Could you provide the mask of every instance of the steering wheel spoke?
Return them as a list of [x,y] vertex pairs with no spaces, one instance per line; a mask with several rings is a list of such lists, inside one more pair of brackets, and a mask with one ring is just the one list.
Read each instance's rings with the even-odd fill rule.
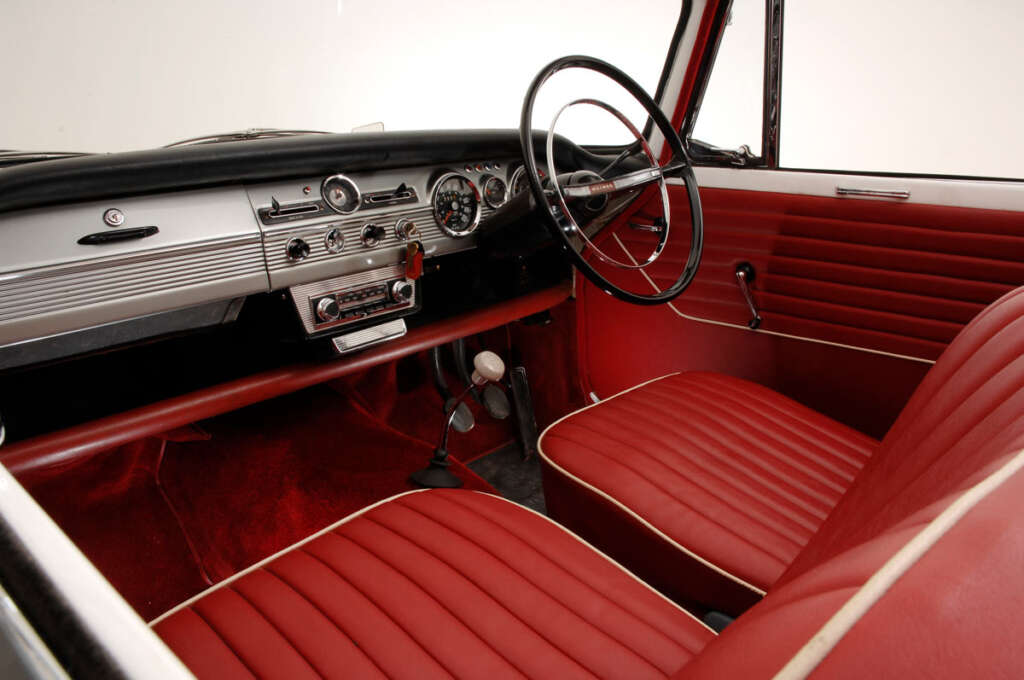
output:
[[643,186],[663,179],[663,169],[659,167],[652,167],[627,173],[611,180],[597,181],[587,184],[581,184],[569,186],[562,188],[563,195],[567,198],[583,199],[618,192],[626,189]]

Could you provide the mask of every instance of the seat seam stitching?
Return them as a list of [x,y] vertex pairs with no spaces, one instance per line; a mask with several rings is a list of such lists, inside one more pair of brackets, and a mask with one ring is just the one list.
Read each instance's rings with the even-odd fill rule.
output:
[[[597,673],[551,640],[545,635],[536,629],[532,624],[525,620],[510,609],[502,602],[486,590],[475,581],[459,571],[454,565],[404,535],[372,518],[374,523],[410,544],[415,546],[449,568],[455,574],[481,592],[484,596],[506,612],[511,617],[521,623],[538,637],[546,642],[553,649],[586,672],[596,677],[600,677]],[[389,564],[383,558],[373,553],[379,559],[386,564]],[[657,671],[662,672],[657,667],[652,665]],[[415,584],[414,580],[410,578],[411,582]],[[641,656],[641,660],[647,662]],[[577,618],[583,619],[576,614]]]
[[[667,449],[667,453],[674,456],[732,488],[737,493],[749,496],[785,519],[813,533],[828,514],[828,509],[806,508],[811,504],[796,497],[794,493],[771,479],[771,475],[757,476],[749,468],[738,464],[726,455],[711,450],[694,439],[688,432],[673,432],[696,450],[691,453],[689,447],[676,447],[645,432],[638,435]],[[721,466],[726,467],[737,476],[745,479],[744,485],[732,480],[716,466],[702,466],[700,460],[688,453],[705,454]],[[681,478],[690,479],[682,470],[657,456],[637,448],[636,451],[667,466]],[[617,422],[616,426],[636,432],[627,424]],[[772,495],[778,496],[783,502],[771,499]],[[702,487],[710,496],[719,496]],[[591,429],[596,434],[604,436],[603,432]],[[779,505],[783,509],[773,508],[773,504]],[[723,503],[729,503],[722,497]]]
[[[840,439],[820,426],[803,420],[791,412],[778,407],[754,395],[744,393],[765,408],[763,409],[752,408],[737,397],[736,392],[730,393],[726,384],[715,381],[689,381],[687,386],[715,395],[721,399],[743,407],[749,412],[769,420],[771,414],[764,412],[769,409],[780,416],[804,426],[813,431],[812,433],[802,432],[789,427],[787,430],[810,444],[828,453],[853,467],[863,464],[864,460],[869,459],[879,444],[876,440],[871,447],[855,445],[849,441]],[[867,436],[853,430],[858,435],[862,437]],[[812,437],[813,433],[819,434],[819,438]]]
[[[455,674],[433,654],[414,636],[408,630],[392,617],[388,611],[339,572],[329,563],[315,554],[307,550],[305,544],[297,549],[323,565],[338,578],[358,592],[400,630],[418,647],[429,657],[446,673],[454,679]],[[334,535],[334,531],[324,534],[321,538],[330,535]]]
[[[468,512],[516,539],[550,564],[629,617],[648,628],[671,644],[692,655],[696,652],[670,637],[648,621],[617,603],[609,597],[556,563],[546,554],[531,543],[487,517],[474,513],[472,509],[458,502],[447,498],[442,498],[447,502],[459,506],[463,511]],[[581,615],[564,602],[534,582],[504,559],[465,534],[447,525],[442,526],[483,551],[508,568],[537,589],[595,629],[614,639],[612,635]],[[418,509],[402,503],[398,504],[432,522],[441,524]],[[658,665],[652,660],[647,658],[619,643],[625,649],[656,667]]]
[[[813,480],[840,496],[844,491],[838,485],[823,478],[807,465],[806,461],[784,458],[779,449],[786,448],[781,441],[775,440],[775,446],[758,446],[757,441],[734,424],[723,419],[714,412],[708,413],[687,403],[683,408],[694,414],[707,420],[709,425],[717,425],[729,435],[740,441],[742,445],[752,446],[778,462],[804,473]],[[642,405],[648,409],[652,409],[678,422],[682,422],[679,413],[661,408],[656,402]],[[690,423],[691,427],[699,429],[705,436],[735,451],[737,446],[730,446],[712,432],[696,423]],[[822,493],[817,493],[805,485],[798,486],[794,484],[794,488],[801,488],[807,495],[821,497]],[[822,497],[823,502],[835,503]]]
[[215,627],[196,607],[189,607],[188,610],[193,612],[214,634],[223,643],[226,648],[255,678],[261,678],[262,676],[254,671],[254,670],[245,660],[242,656],[227,639],[222,632]]
[[341,634],[351,642],[353,647],[357,650],[386,677],[390,677],[379,664],[356,640],[354,636],[347,631],[314,601],[299,590],[289,581],[284,577],[271,569],[272,563],[264,567],[264,571],[273,578],[280,582],[284,587],[295,593],[297,597],[306,602],[322,616],[327,621],[338,630]]
[[[696,413],[733,433],[750,444],[757,445],[757,438],[752,436],[751,430],[763,438],[759,449],[788,464],[804,472],[825,486],[836,487],[836,483],[828,479],[824,473],[831,473],[849,483],[855,478],[860,468],[851,473],[838,469],[828,459],[828,452],[812,444],[787,440],[770,431],[773,421],[761,414],[749,410],[743,419],[713,399],[707,399],[698,406],[690,400],[682,399],[676,404],[684,409]],[[787,461],[779,456],[784,450],[796,455],[794,459]],[[737,426],[746,426],[747,430],[741,429]],[[700,388],[693,389],[699,392]]]
[[295,652],[318,677],[323,678],[327,677],[320,670],[290,638],[280,627],[276,624],[248,597],[238,590],[236,585],[231,585],[226,588],[226,590],[235,594],[248,604],[252,610],[274,630],[288,646],[292,648]]
[[[592,453],[627,471],[632,473],[651,486],[672,498],[681,506],[689,510],[695,515],[718,527],[723,531],[733,536],[741,542],[761,553],[765,556],[777,561],[784,569],[791,561],[784,557],[776,554],[767,548],[740,534],[733,528],[728,526],[721,521],[703,514],[698,509],[679,498],[649,477],[639,472],[635,469],[617,460],[613,457],[603,452],[591,449]],[[578,442],[561,435],[563,440],[582,445]],[[601,489],[606,493],[612,493],[605,489]],[[791,542],[790,538],[782,537]],[[773,530],[769,529],[773,533],[777,533]]]

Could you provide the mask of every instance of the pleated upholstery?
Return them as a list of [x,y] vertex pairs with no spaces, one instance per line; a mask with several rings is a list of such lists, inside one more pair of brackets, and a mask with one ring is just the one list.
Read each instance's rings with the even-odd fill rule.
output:
[[594,550],[549,520],[493,496],[465,491],[432,491],[403,495],[358,516],[221,586],[155,624],[154,629],[199,677],[382,677],[401,678],[464,677],[661,678],[676,672],[712,638],[714,633]]
[[[808,543],[878,446],[878,442],[757,384],[715,373],[689,372],[653,381],[563,419],[544,434],[541,446],[552,477],[561,476],[619,506],[619,511],[631,514],[688,553],[758,589],[767,590]],[[559,503],[555,498],[553,516],[592,541],[608,540],[608,551],[640,575],[645,574],[643,550],[634,547],[635,561],[611,547],[631,544],[616,536],[595,537],[577,527],[591,508]]]

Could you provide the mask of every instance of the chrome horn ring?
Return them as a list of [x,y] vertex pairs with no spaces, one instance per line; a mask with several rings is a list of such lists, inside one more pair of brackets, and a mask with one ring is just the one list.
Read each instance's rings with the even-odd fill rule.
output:
[[[610,105],[597,99],[583,98],[567,103],[557,111],[548,130],[546,145],[547,166],[555,197],[572,234],[580,238],[589,249],[602,261],[622,269],[638,270],[653,264],[663,251],[669,235],[671,222],[668,192],[663,170],[642,134],[625,115]],[[651,166],[647,169],[630,173],[609,181],[604,180],[586,184],[567,186],[564,192],[558,181],[558,172],[555,166],[554,139],[556,125],[563,112],[575,105],[590,105],[604,110],[611,114],[627,128],[639,144]],[[623,262],[608,255],[590,240],[584,229],[579,226],[568,207],[566,195],[575,198],[587,198],[597,196],[606,196],[614,192],[644,186],[656,181],[659,185],[665,224],[661,230],[658,242],[649,257],[640,264]]]

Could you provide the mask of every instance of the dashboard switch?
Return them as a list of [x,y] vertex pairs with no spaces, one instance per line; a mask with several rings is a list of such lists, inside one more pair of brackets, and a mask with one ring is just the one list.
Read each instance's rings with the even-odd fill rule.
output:
[[375,224],[368,224],[363,227],[361,234],[361,238],[362,242],[365,247],[373,247],[377,245],[386,238],[387,233],[385,229]]
[[300,261],[308,257],[310,253],[310,247],[307,242],[300,238],[291,238],[286,245],[286,253],[289,260],[295,262]]

